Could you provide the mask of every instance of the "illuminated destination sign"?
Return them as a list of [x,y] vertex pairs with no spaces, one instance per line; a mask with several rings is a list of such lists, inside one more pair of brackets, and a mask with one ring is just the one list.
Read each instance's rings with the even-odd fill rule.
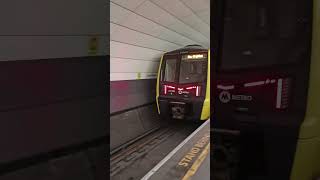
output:
[[204,54],[193,54],[191,55],[187,55],[183,56],[182,60],[183,59],[201,59],[206,58],[206,55]]
[[195,55],[188,55],[187,58],[190,59],[197,59],[202,58],[205,56],[202,54],[199,54]]

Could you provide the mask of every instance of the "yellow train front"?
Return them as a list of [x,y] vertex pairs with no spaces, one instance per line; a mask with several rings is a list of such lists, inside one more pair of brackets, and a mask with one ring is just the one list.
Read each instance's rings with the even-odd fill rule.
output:
[[158,112],[162,118],[167,118],[190,120],[207,120],[210,116],[210,50],[204,48],[198,45],[190,45],[183,48],[165,53],[161,59],[158,72],[157,82],[156,99],[158,110]]

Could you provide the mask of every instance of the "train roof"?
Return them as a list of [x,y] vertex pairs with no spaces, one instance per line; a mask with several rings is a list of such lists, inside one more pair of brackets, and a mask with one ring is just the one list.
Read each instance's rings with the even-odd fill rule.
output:
[[198,45],[194,44],[196,45],[188,45],[182,48],[177,49],[166,53],[164,54],[177,54],[182,52],[191,53],[189,52],[204,51],[208,51],[208,49],[203,47],[204,46]]

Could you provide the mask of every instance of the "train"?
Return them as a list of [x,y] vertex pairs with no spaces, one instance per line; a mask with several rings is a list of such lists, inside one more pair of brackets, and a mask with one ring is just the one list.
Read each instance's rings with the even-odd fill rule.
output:
[[161,58],[157,77],[156,96],[156,101],[159,115],[165,119],[171,118],[172,119],[182,119],[188,121],[203,121],[210,118],[210,50],[207,49],[199,45],[188,45],[184,47],[173,51],[164,53]]
[[216,51],[212,56],[214,64],[214,82],[213,95],[214,101],[214,118],[211,125],[213,129],[213,158],[212,162],[213,170],[212,175],[221,174],[221,167],[225,167],[225,172],[230,175],[228,179],[243,180],[241,179],[260,180],[312,180],[320,177],[320,102],[319,98],[320,84],[320,53],[319,49],[320,43],[320,2],[316,0],[311,1],[297,0],[264,0],[260,1],[248,0],[217,0],[212,2],[212,26],[216,28],[210,33],[213,39],[211,46]]

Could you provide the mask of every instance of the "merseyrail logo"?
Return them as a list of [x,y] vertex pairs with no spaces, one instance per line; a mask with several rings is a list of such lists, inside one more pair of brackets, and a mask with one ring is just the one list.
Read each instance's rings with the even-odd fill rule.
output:
[[228,103],[231,99],[231,94],[230,93],[226,91],[222,91],[219,96],[220,101],[223,103]]
[[228,92],[227,91],[223,91],[219,94],[219,98],[222,103],[227,103],[231,101],[231,100],[246,101],[252,101],[253,97],[252,96],[242,95],[232,95]]

